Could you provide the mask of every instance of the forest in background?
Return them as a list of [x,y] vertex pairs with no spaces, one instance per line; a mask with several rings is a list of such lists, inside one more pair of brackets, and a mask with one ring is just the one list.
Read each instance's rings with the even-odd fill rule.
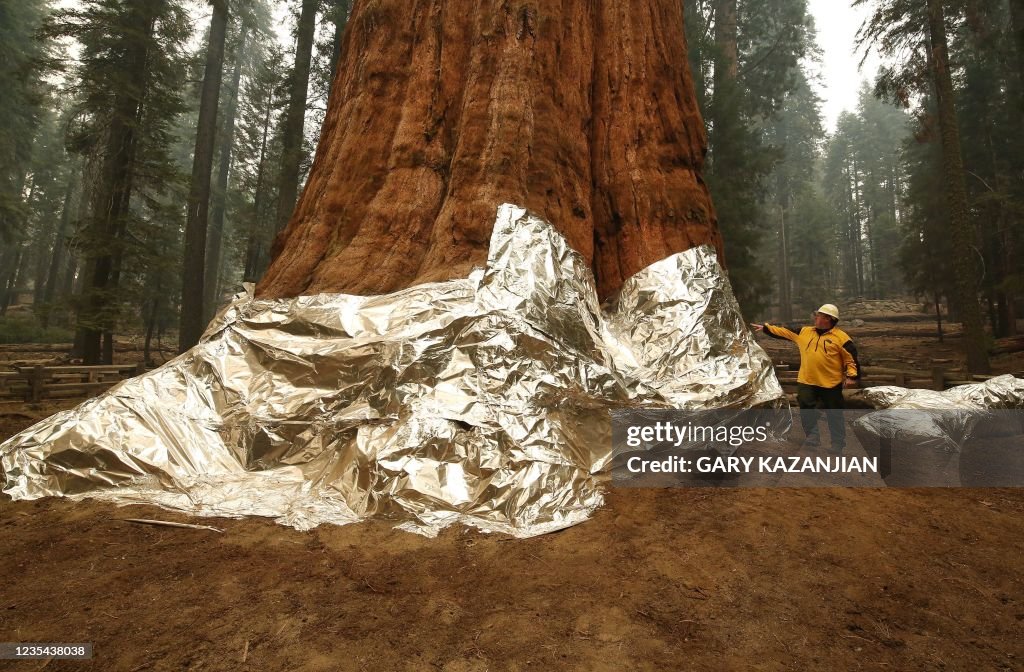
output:
[[[351,0],[85,0],[52,4],[42,0],[0,0],[0,295],[0,342],[74,340],[86,363],[110,362],[116,333],[143,333],[147,359],[154,339],[180,337],[182,349],[192,345],[220,302],[266,269],[272,237],[289,219],[323,120]],[[710,140],[706,177],[717,209],[733,285],[748,317],[799,318],[824,301],[916,295],[961,316],[978,310],[993,336],[1014,335],[1024,282],[1016,255],[1024,230],[1024,131],[1024,42],[1022,0],[857,0],[876,9],[861,31],[862,48],[881,51],[888,65],[860,91],[858,108],[841,116],[833,133],[826,131],[814,85],[819,49],[805,0],[681,0],[685,8],[690,62]],[[934,53],[936,6],[948,45],[951,92],[943,95]],[[952,170],[942,144],[952,109],[962,164]],[[283,45],[273,16],[285,7],[291,32]],[[958,176],[964,192],[963,209],[951,208],[949,195]],[[971,280],[970,294],[957,287],[958,278]],[[955,235],[958,225],[970,235],[966,243]]]

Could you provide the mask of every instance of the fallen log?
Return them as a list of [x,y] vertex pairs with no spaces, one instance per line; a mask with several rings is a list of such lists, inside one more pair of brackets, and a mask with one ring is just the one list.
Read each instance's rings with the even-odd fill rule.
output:
[[[867,336],[874,337],[924,338],[938,338],[938,334],[935,330],[891,329],[887,329],[876,327],[872,328],[868,327],[861,327],[855,329],[851,328],[850,334],[854,339]],[[963,335],[961,331],[948,332],[944,329],[943,338],[961,338]]]
[[12,369],[17,369],[20,367],[49,366],[57,366],[65,362],[67,358],[54,357],[43,359],[14,359],[6,361],[0,361],[0,367],[4,367]]
[[997,339],[992,350],[992,354],[1009,354],[1024,351],[1024,336],[1016,336]]
[[896,314],[874,314],[848,315],[845,321],[847,322],[858,319],[866,323],[888,322],[889,323],[919,323],[928,322],[934,324],[935,320],[934,314],[926,314],[914,313],[910,314],[902,313]]
[[70,352],[72,348],[72,344],[48,344],[26,343],[10,343],[6,344],[0,344],[0,352]]
[[[72,349],[72,344],[48,344],[26,343],[6,343],[0,345],[0,353],[9,352],[30,352],[34,353],[55,352],[69,353]],[[144,344],[118,341],[114,345],[114,352],[141,352],[145,350]],[[149,350],[154,353],[172,352],[171,348],[166,347],[158,348],[154,343]]]

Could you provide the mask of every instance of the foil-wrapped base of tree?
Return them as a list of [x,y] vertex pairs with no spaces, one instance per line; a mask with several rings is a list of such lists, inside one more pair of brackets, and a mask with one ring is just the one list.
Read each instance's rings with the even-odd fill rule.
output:
[[612,458],[610,410],[621,408],[744,408],[785,399],[769,360],[746,329],[727,278],[708,245],[670,256],[628,279],[619,294],[602,308],[589,264],[552,225],[516,206],[503,205],[494,226],[486,268],[475,270],[468,278],[420,285],[379,297],[327,294],[286,299],[258,299],[245,292],[218,314],[197,346],[159,369],[123,383],[99,397],[35,425],[0,446],[7,493],[20,500],[49,496],[97,497],[122,503],[149,503],[207,516],[268,516],[303,530],[324,523],[344,524],[375,516],[396,520],[406,529],[430,535],[455,522],[524,537],[555,530],[584,520],[603,501],[599,475]]

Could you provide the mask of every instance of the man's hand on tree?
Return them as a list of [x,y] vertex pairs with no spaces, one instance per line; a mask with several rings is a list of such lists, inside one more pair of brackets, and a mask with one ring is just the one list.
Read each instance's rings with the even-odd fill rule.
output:
[[762,332],[764,329],[764,325],[762,324],[751,323],[750,325],[754,330],[758,332]]
[[857,379],[850,378],[846,378],[844,384],[844,388],[849,388],[856,387],[858,383]]

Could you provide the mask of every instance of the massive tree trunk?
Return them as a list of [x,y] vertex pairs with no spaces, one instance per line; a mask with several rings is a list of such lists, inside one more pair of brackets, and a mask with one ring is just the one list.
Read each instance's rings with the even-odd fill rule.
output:
[[179,349],[183,352],[197,343],[205,326],[204,315],[205,260],[207,241],[207,231],[217,112],[222,75],[228,14],[228,0],[211,0],[213,8],[200,105],[190,191],[187,206],[187,219],[185,235]]
[[977,280],[974,268],[974,257],[969,251],[975,247],[975,237],[968,214],[967,198],[954,93],[949,65],[947,40],[942,0],[927,0],[932,69],[935,81],[946,191],[950,215],[950,236],[953,249],[959,251],[954,257],[952,270],[965,337],[968,370],[973,373],[987,373],[990,369],[987,351],[987,344],[976,290]]
[[286,229],[275,240],[272,265],[258,287],[259,295],[278,297],[332,291],[364,294],[386,292],[417,283],[466,276],[473,266],[484,262],[496,208],[503,202],[515,202],[550,220],[593,265],[602,296],[614,292],[625,278],[669,254],[708,242],[722,249],[713,208],[701,175],[706,139],[687,62],[681,3],[676,0],[624,0],[617,2],[490,0],[470,4],[435,0],[356,0],[342,46],[341,62],[314,163],[304,192]]

